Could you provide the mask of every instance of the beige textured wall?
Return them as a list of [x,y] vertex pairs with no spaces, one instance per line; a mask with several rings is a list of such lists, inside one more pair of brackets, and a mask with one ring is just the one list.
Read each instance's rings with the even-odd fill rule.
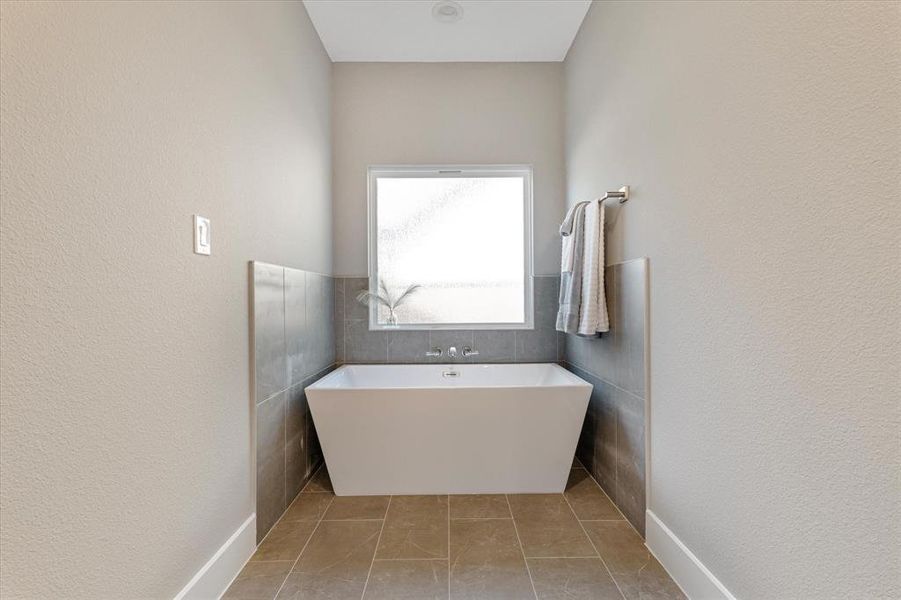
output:
[[738,598],[894,598],[899,596],[899,411],[901,360],[899,349],[901,146],[901,14],[898,3],[706,2],[595,2],[566,60],[568,203],[629,183],[635,197],[614,215],[608,262],[649,255],[651,271],[651,508]]
[[536,276],[559,272],[559,239],[557,231],[564,209],[563,125],[563,68],[561,63],[335,63],[333,105],[335,256],[336,275],[359,276],[367,275],[367,167],[376,164],[533,164],[534,170],[534,268]]
[[[0,3],[0,119],[2,134],[0,273],[2,480],[0,495],[3,598],[171,598],[253,511],[248,360],[247,260],[259,259],[322,272],[331,270],[330,145],[330,64],[300,2],[102,2]],[[192,255],[192,213],[212,218],[212,257]]]

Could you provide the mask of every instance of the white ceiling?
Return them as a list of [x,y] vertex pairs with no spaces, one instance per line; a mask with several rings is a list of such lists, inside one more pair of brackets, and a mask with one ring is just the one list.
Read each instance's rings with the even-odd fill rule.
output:
[[306,8],[330,58],[336,62],[454,62],[563,61],[592,0],[456,0],[463,9],[463,18],[453,23],[442,23],[432,17],[433,0],[303,0]]

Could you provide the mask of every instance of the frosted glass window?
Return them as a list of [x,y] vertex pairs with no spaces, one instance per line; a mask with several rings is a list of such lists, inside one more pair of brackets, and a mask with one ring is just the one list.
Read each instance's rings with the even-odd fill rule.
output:
[[531,173],[527,168],[445,170],[408,168],[403,169],[371,169],[370,174],[370,290],[395,301],[410,285],[421,286],[392,311],[382,303],[374,302],[370,312],[371,327],[429,328],[444,327],[531,328]]

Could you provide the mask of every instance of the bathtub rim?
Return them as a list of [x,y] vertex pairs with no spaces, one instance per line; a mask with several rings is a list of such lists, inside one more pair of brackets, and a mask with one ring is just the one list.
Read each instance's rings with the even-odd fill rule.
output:
[[[425,390],[517,389],[540,389],[585,388],[593,389],[594,385],[559,364],[547,363],[413,363],[342,364],[303,390],[313,390],[320,392],[340,392],[386,390],[406,391]],[[465,385],[454,380],[455,385],[411,385],[407,386],[385,385],[374,385],[370,384],[357,386],[333,387],[325,385],[340,376],[345,369],[358,368],[405,367],[433,368],[490,367],[503,367],[505,366],[524,366],[553,367],[566,377],[567,381],[545,384],[495,384],[485,383]]]

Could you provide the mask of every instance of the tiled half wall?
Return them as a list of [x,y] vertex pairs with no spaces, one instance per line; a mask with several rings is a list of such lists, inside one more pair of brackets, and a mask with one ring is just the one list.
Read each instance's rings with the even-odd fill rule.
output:
[[[366,277],[352,277],[336,278],[335,333],[338,363],[383,363],[474,362],[478,363],[555,362],[563,360],[563,336],[555,330],[559,283],[559,276],[539,276],[534,278],[535,327],[531,330],[390,330],[370,331],[368,324],[368,308],[357,301],[356,296],[361,291],[367,289],[368,281]],[[437,359],[426,357],[426,352],[434,346],[446,351],[451,345],[459,350],[467,345],[480,353],[475,357],[450,359],[446,354]]]
[[648,260],[644,258],[607,266],[605,270],[605,287],[611,326],[610,331],[597,338],[584,338],[572,335],[565,336],[565,366],[594,386],[577,449],[577,456],[637,530],[644,535],[646,497],[645,416],[647,411],[646,356]]
[[292,501],[321,461],[321,452],[304,392],[305,388],[335,367],[335,279],[325,275],[255,261],[250,263],[253,419],[256,442],[256,495],[257,541],[262,539]]

